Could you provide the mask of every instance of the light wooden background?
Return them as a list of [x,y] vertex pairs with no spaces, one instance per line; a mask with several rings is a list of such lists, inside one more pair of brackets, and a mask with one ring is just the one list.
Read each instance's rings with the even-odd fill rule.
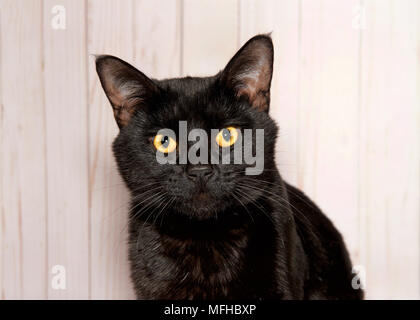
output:
[[[127,192],[118,175],[111,152],[111,143],[117,132],[110,107],[97,79],[92,54],[104,53],[117,55],[154,77],[213,74],[223,67],[242,43],[257,33],[272,32],[276,52],[271,114],[280,123],[281,133],[278,145],[278,166],[286,179],[304,190],[320,205],[343,233],[354,262],[366,268],[367,298],[419,298],[420,278],[419,243],[420,125],[420,2],[416,0],[274,0],[270,1],[234,0],[120,0],[0,0],[0,153],[1,182],[0,187],[0,298],[5,299],[70,299],[75,298],[110,299],[133,298],[128,276],[125,239]],[[53,30],[51,8],[58,4],[66,7],[66,30]],[[51,286],[53,265],[63,265],[66,269],[66,290],[54,290]]]

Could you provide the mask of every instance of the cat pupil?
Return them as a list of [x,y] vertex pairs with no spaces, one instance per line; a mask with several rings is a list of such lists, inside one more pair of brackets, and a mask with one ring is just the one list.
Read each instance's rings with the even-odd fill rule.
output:
[[164,136],[161,141],[161,145],[165,147],[167,147],[169,143],[169,139],[168,136]]
[[230,141],[231,137],[230,131],[227,129],[223,129],[223,131],[222,135],[224,140],[226,141]]

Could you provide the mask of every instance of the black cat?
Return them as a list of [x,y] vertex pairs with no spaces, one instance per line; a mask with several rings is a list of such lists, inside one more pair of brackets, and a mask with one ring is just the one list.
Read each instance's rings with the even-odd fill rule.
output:
[[[270,95],[273,61],[273,46],[270,36],[260,35],[248,41],[229,62],[225,69],[214,76],[202,78],[192,77],[162,80],[150,79],[132,66],[113,56],[97,56],[96,67],[103,88],[112,106],[120,131],[112,146],[120,173],[131,193],[129,248],[132,280],[138,299],[362,299],[363,292],[352,288],[351,262],[341,236],[330,221],[311,200],[300,191],[282,180],[274,161],[275,145],[278,128],[269,115]],[[245,172],[251,165],[245,163],[235,164],[193,163],[188,159],[187,164],[160,164],[157,160],[157,153],[176,155],[178,161],[192,146],[194,142],[188,141],[188,150],[182,150],[177,137],[158,134],[159,130],[168,128],[178,133],[180,121],[186,121],[189,130],[199,128],[210,134],[210,129],[220,129],[220,134],[214,139],[209,139],[206,147],[214,146],[232,153],[237,134],[247,129],[264,129],[263,161],[264,169],[261,174],[250,175]],[[253,145],[253,155],[260,151],[254,138],[243,142]]]

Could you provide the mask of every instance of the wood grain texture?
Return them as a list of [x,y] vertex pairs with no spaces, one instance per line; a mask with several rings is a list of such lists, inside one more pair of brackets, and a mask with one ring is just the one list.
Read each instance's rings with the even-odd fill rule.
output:
[[[343,0],[176,0],[172,1],[128,0],[0,0],[0,299],[71,299],[75,298],[118,299],[134,297],[129,277],[126,240],[128,192],[119,176],[111,150],[111,144],[118,132],[111,108],[96,76],[93,54],[113,54],[127,61],[153,78],[212,75],[222,69],[240,46],[255,34],[271,32],[275,47],[275,55],[271,115],[281,125],[277,148],[277,163],[286,180],[301,188],[317,202],[344,235],[354,262],[366,268],[366,298],[420,299],[420,293],[420,24],[420,3],[416,0]],[[66,10],[66,30],[54,30],[51,26],[51,7],[62,4]],[[67,290],[53,290],[51,268],[56,264],[66,267]]]
[[366,29],[362,32],[361,91],[361,191],[361,210],[365,232],[364,241],[364,259],[367,270],[367,290],[369,298],[418,299],[419,295],[419,174],[420,145],[419,136],[419,114],[419,5],[418,1],[406,1],[399,3],[392,1],[366,1]]
[[1,185],[2,195],[1,212],[2,216],[1,241],[2,282],[1,297],[5,299],[23,299],[46,298],[47,279],[46,268],[46,214],[45,163],[45,123],[44,119],[42,65],[42,2],[35,0],[21,0],[17,1],[0,1],[1,81],[0,85],[2,117],[1,118]]
[[[115,122],[110,104],[106,97],[98,80],[93,57],[89,63],[89,182],[91,225],[91,273],[90,277],[91,289],[91,299],[120,299],[133,297],[129,274],[126,240],[127,236],[127,221],[128,193],[118,173],[111,149],[112,143],[118,132],[118,128]],[[133,61],[133,12],[132,1],[88,0],[88,54],[109,54],[117,56],[129,62]]]
[[342,2],[333,1],[320,1],[302,2],[301,10],[302,14],[299,77],[300,81],[299,92],[300,97],[299,116],[299,173],[298,186],[308,193],[333,221],[342,234],[355,264],[359,264],[359,218],[358,205],[359,187],[358,174],[359,166],[358,148],[359,104],[358,91],[359,61],[359,37],[360,31],[352,27],[353,9],[359,4],[358,0]]
[[161,0],[154,1],[134,0],[133,5],[133,20],[134,64],[149,77],[160,79],[174,77],[179,77],[181,74],[181,50],[182,0],[177,0],[173,1]]
[[183,24],[182,35],[183,39],[182,60],[183,75],[198,76],[206,76],[213,75],[223,69],[238,48],[238,0],[203,0],[199,1],[191,0],[183,0]]
[[87,72],[86,67],[87,61],[85,31],[85,6],[83,1],[74,1],[68,0],[59,2],[66,9],[66,29],[53,29],[51,22],[53,15],[50,10],[58,3],[53,0],[45,0],[44,5],[44,39],[45,75],[45,97],[47,144],[47,157],[48,177],[47,181],[48,201],[48,267],[51,283],[52,277],[51,270],[54,265],[63,265],[66,272],[66,290],[55,290],[50,284],[48,295],[50,299],[89,299],[89,218],[88,195],[88,152],[87,145],[88,141],[87,122]]

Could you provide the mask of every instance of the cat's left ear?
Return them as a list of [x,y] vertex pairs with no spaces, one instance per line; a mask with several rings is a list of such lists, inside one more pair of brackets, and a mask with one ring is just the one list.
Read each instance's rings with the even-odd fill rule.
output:
[[158,91],[158,87],[154,82],[141,72],[126,62],[116,57],[107,55],[96,56],[96,68],[102,86],[112,106],[115,119],[120,129],[127,125],[137,108],[147,107],[153,97]]
[[237,98],[245,97],[254,108],[263,111],[268,112],[270,103],[270,88],[272,76],[274,51],[272,41],[269,35],[259,35],[250,39],[235,55],[229,62],[221,74],[221,78],[222,84],[232,90]]

